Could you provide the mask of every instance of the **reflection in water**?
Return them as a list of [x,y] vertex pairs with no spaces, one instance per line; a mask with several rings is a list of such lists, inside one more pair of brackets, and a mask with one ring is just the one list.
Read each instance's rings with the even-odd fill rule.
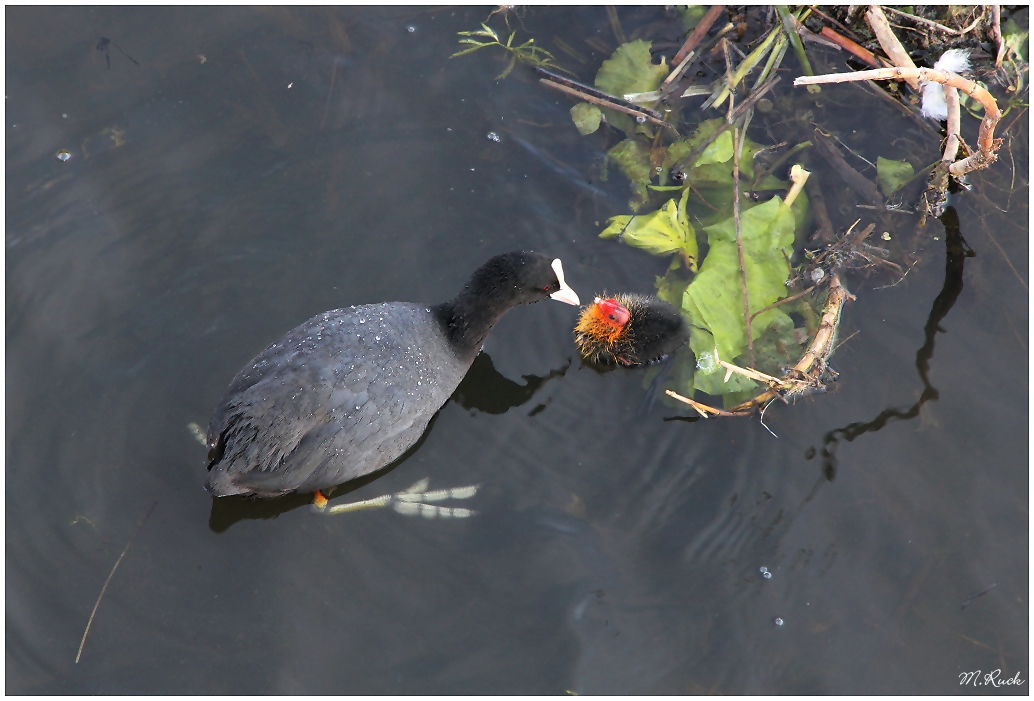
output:
[[[521,385],[507,378],[497,371],[489,354],[482,351],[475,359],[470,369],[451,398],[466,409],[492,414],[500,414],[526,403],[551,379],[564,376],[571,362],[543,377],[524,375],[525,384]],[[209,520],[210,530],[219,533],[225,531],[236,522],[246,519],[271,519],[300,507],[311,505],[313,496],[307,494],[294,494],[271,499],[258,499],[245,496],[212,497],[212,507]],[[324,492],[328,499],[341,497],[355,491],[392,471],[411,457],[427,439],[439,414],[435,414],[425,432],[413,446],[395,461],[379,470]],[[532,414],[538,413],[544,405],[532,409]]]
[[[482,351],[475,359],[469,371],[451,398],[466,409],[497,415],[526,403],[551,379],[564,376],[570,366],[570,361],[562,367],[551,371],[545,376],[524,375],[525,384],[521,385],[505,377],[496,370],[489,354]],[[532,410],[533,414],[542,410],[539,405]]]
[[834,479],[836,471],[836,450],[841,440],[851,441],[867,433],[879,431],[892,421],[907,420],[917,417],[923,404],[940,396],[938,390],[932,386],[928,378],[929,363],[933,356],[936,334],[945,331],[938,326],[954,305],[963,288],[963,270],[965,259],[976,255],[961,235],[958,215],[954,207],[948,207],[940,219],[945,228],[946,242],[946,258],[945,277],[942,289],[934,301],[924,331],[926,343],[916,352],[916,366],[924,388],[917,402],[908,409],[889,408],[869,422],[855,422],[825,434],[822,452],[824,473],[830,482]]

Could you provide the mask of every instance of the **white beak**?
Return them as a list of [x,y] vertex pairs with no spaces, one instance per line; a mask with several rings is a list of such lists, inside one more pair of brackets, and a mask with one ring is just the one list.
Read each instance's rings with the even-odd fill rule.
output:
[[580,301],[578,296],[573,289],[566,284],[561,261],[559,258],[553,260],[551,264],[561,288],[549,296],[553,299],[568,304],[576,306],[580,305]]

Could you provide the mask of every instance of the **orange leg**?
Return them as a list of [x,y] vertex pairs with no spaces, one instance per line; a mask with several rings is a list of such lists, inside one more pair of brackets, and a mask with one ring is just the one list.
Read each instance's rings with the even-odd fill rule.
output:
[[327,507],[328,499],[318,490],[316,490],[313,495],[313,504],[318,510],[322,511]]

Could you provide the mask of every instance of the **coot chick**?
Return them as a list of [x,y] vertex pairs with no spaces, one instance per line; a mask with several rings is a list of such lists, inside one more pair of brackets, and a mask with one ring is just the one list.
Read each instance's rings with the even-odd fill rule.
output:
[[[512,252],[494,257],[478,269],[456,299],[434,306],[398,302],[364,305],[324,312],[304,323],[264,350],[237,374],[215,412],[208,429],[209,473],[205,488],[216,497],[238,494],[272,497],[294,492],[316,492],[378,470],[398,458],[421,437],[430,420],[458,387],[495,323],[511,308],[549,298],[578,306],[578,295],[565,283],[561,261],[532,252]],[[318,504],[326,502],[317,492]]]
[[671,305],[655,297],[633,294],[618,294],[607,298],[596,297],[593,303],[582,309],[575,331],[575,342],[582,357],[593,363],[633,366],[657,361],[679,349],[688,339],[688,327],[681,313]]

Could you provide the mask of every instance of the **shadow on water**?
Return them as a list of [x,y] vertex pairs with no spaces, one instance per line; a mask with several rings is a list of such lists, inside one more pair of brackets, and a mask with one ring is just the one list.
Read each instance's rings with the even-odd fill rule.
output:
[[[482,351],[475,359],[470,369],[452,397],[462,408],[497,415],[525,404],[551,379],[564,376],[570,366],[570,360],[566,365],[543,376],[525,375],[523,385],[507,378],[497,371],[489,354]],[[213,497],[208,528],[217,533],[223,533],[238,521],[272,519],[298,508],[312,504],[312,494],[293,494],[273,499],[261,499],[247,496]],[[384,476],[406,461],[418,451],[429,435],[438,416],[437,412],[429,423],[428,428],[416,443],[400,457],[385,467],[327,491],[324,495],[331,499],[347,495]],[[546,405],[540,405],[532,409],[531,415],[539,412]]]
[[[829,432],[824,436],[822,449],[823,471],[827,480],[833,481],[836,474],[836,452],[841,440],[852,441],[865,434],[879,431],[891,422],[916,418],[925,402],[939,398],[939,392],[929,381],[928,374],[938,332],[946,332],[939,325],[951,310],[963,289],[963,272],[965,259],[976,255],[961,235],[959,219],[955,207],[948,207],[940,219],[945,229],[946,243],[946,258],[945,277],[942,289],[934,301],[924,329],[925,343],[917,352],[915,364],[924,389],[915,404],[907,409],[891,408],[884,410],[872,420],[867,422],[855,422]],[[806,455],[810,460],[816,454],[813,447]]]

